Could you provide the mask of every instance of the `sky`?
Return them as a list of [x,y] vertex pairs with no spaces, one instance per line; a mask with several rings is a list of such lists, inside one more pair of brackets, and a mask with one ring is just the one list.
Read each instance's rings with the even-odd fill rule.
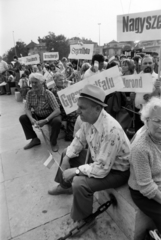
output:
[[28,44],[31,40],[37,43],[38,36],[42,37],[46,36],[49,32],[53,32],[57,35],[62,34],[67,38],[78,37],[85,37],[99,43],[99,36],[101,45],[117,39],[117,15],[132,13],[143,12],[161,9],[161,0],[0,0],[0,55],[2,55],[15,45],[13,43],[20,40]]

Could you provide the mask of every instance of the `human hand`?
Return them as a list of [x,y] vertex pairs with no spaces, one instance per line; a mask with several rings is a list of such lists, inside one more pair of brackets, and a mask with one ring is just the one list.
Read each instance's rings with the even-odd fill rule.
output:
[[63,179],[65,182],[69,182],[75,175],[75,173],[77,168],[69,168],[71,169],[66,169],[63,173]]
[[46,124],[46,120],[44,119],[42,120],[40,120],[35,123],[38,125],[38,127],[42,127]]
[[65,155],[62,162],[61,168],[63,171],[69,168],[70,168],[69,159],[69,157]]
[[154,85],[156,89],[159,89],[161,86],[161,78],[159,79],[157,79]]
[[36,124],[36,120],[33,118],[30,119],[32,125],[35,125]]

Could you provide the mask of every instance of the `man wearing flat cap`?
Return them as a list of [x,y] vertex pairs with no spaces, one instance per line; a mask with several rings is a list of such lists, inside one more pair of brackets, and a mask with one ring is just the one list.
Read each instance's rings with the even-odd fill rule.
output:
[[[61,168],[58,169],[55,179],[55,181],[59,183],[56,187],[47,192],[52,195],[65,194],[69,194],[73,192],[73,203],[71,212],[71,216],[74,221],[81,221],[92,213],[93,196],[94,192],[110,188],[117,188],[126,183],[129,177],[129,163],[130,143],[120,124],[103,109],[107,104],[104,104],[105,96],[105,92],[100,88],[94,85],[86,85],[83,89],[78,99],[78,112],[83,122],[75,137],[69,147],[63,152],[60,164]],[[85,161],[86,157],[86,146],[87,144],[90,152],[88,162]]]
[[58,151],[57,138],[60,131],[61,125],[61,113],[59,107],[59,106],[53,93],[48,90],[44,88],[44,82],[45,80],[42,74],[38,73],[32,73],[29,79],[32,86],[32,89],[27,93],[26,100],[26,114],[21,116],[20,119],[19,119],[25,134],[27,140],[31,139],[30,143],[25,146],[24,149],[29,149],[37,145],[40,145],[41,143],[36,134],[32,126],[35,125],[39,127],[43,127],[45,124],[49,124],[51,127],[51,134],[50,139],[51,147],[54,152]]

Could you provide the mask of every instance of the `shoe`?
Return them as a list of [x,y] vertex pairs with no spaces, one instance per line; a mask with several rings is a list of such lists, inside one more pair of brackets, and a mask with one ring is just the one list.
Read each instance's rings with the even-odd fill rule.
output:
[[11,95],[11,93],[9,92],[5,93],[8,95]]
[[53,152],[58,152],[59,148],[60,147],[56,144],[55,146],[51,146]]
[[72,194],[72,187],[66,189],[61,187],[60,184],[58,185],[51,190],[48,191],[48,194],[51,195],[67,194]]
[[40,140],[37,138],[33,138],[35,139],[32,139],[30,143],[25,146],[24,149],[25,150],[29,149],[33,147],[41,144]]

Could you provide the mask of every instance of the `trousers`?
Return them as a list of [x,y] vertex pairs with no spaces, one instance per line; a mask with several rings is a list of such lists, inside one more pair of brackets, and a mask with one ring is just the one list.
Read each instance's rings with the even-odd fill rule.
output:
[[[55,117],[50,120],[48,124],[51,126],[51,131],[50,142],[52,146],[55,146],[57,143],[57,139],[60,131],[61,125],[61,116],[60,115],[56,117]],[[21,124],[25,134],[27,140],[37,138],[37,136],[34,130],[33,129],[31,122],[27,115],[25,114],[20,116],[19,120]],[[36,116],[37,120],[41,120],[44,119],[37,116]]]
[[140,209],[141,211],[145,213],[145,215],[146,215],[152,219],[160,233],[161,233],[161,204],[160,204],[154,200],[153,199],[149,199],[141,194],[139,191],[134,190],[130,188],[131,195],[134,202]]
[[[71,212],[71,218],[75,221],[79,221],[85,218],[91,214],[93,210],[93,202],[94,192],[112,188],[117,188],[127,183],[130,174],[129,170],[125,171],[124,172],[115,170],[111,170],[107,176],[103,178],[92,178],[94,177],[89,178],[88,176],[75,176],[72,181],[73,182],[68,182],[68,183],[63,180],[62,173],[61,169],[59,168],[56,175],[55,180],[57,182],[64,188],[70,188],[72,185],[73,193],[73,202]],[[83,149],[80,153],[78,157],[72,158],[69,161],[70,166],[71,168],[75,167],[79,167],[79,166],[84,164],[85,162],[86,154],[87,150]],[[64,157],[66,153],[66,149],[62,154],[60,163],[60,167],[63,161],[63,157]],[[93,162],[91,158],[90,157],[88,163],[89,163]],[[106,203],[106,198],[105,201]]]

